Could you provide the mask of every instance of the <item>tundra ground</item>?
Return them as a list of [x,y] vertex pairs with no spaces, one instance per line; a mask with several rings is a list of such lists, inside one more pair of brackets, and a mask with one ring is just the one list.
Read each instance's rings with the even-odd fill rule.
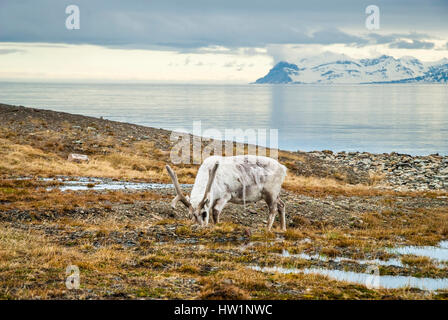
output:
[[[283,233],[278,228],[266,233],[267,207],[261,202],[244,206],[230,204],[223,210],[221,223],[203,228],[193,224],[180,204],[175,211],[170,206],[173,190],[167,189],[144,191],[58,191],[59,181],[39,179],[61,175],[68,179],[75,176],[93,176],[135,181],[170,182],[163,168],[172,145],[168,131],[61,113],[1,105],[0,137],[0,298],[5,299],[201,299],[442,299],[448,297],[448,289],[431,292],[407,288],[391,290],[369,289],[365,285],[336,281],[320,275],[264,273],[250,269],[253,265],[304,268],[314,267],[363,272],[367,266],[356,262],[361,259],[387,259],[392,257],[400,258],[404,266],[380,266],[380,275],[401,275],[419,277],[448,278],[448,269],[429,259],[410,255],[397,257],[384,249],[400,245],[433,245],[448,238],[448,193],[443,190],[421,191],[396,191],[393,186],[385,186],[381,173],[354,171],[352,167],[327,166],[316,158],[303,153],[279,152],[279,160],[290,170],[281,195],[286,204],[288,231]],[[66,267],[74,264],[80,268],[80,289],[66,289]],[[197,165],[175,166],[181,183],[193,183]],[[87,153],[92,160],[87,164],[77,164],[65,160],[70,152]],[[309,260],[280,254],[285,250],[292,254],[320,255],[329,258]],[[336,257],[351,258],[353,262],[337,261]]]

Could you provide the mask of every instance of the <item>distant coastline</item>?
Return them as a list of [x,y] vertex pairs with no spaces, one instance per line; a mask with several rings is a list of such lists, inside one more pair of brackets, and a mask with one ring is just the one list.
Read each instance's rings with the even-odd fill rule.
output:
[[400,59],[384,55],[374,59],[352,59],[346,56],[342,56],[335,60],[330,60],[322,58],[318,56],[312,58],[302,59],[297,63],[292,63],[285,61],[278,62],[265,76],[256,80],[253,84],[383,84],[406,83],[448,83],[448,59],[444,59],[429,63],[424,63],[413,57],[404,57]]

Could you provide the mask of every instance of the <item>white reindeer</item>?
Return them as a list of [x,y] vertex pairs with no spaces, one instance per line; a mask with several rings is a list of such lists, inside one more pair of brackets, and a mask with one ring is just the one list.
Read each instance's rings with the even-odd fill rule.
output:
[[229,157],[213,156],[206,158],[198,171],[193,188],[189,197],[183,194],[174,171],[166,164],[166,168],[173,182],[176,192],[176,196],[171,203],[174,209],[179,200],[188,208],[189,212],[201,226],[208,225],[209,217],[211,211],[214,223],[218,223],[220,214],[227,202],[242,204],[249,202],[255,202],[262,199],[266,200],[269,210],[269,215],[267,227],[270,231],[276,215],[279,210],[282,230],[286,231],[285,206],[279,195],[286,173],[286,167],[272,158],[252,155],[242,155]]

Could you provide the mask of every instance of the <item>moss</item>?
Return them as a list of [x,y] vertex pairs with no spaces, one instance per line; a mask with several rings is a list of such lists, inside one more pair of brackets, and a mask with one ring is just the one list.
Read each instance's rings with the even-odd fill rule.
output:
[[201,272],[200,268],[196,266],[192,265],[183,265],[175,270],[178,271],[176,272],[191,274],[200,274]]
[[180,226],[176,228],[175,233],[180,236],[187,236],[192,234],[192,231],[190,226],[186,225],[182,226]]
[[219,283],[215,284],[208,284],[201,293],[199,298],[206,300],[246,300],[250,298],[249,293],[242,289],[232,284]]
[[406,265],[413,266],[426,266],[431,265],[433,264],[430,258],[421,256],[407,255],[405,255],[401,257],[401,262]]
[[167,293],[167,289],[163,288],[138,288],[134,293],[137,297],[142,298],[163,298]]
[[172,258],[165,256],[161,256],[154,254],[150,254],[139,259],[139,261],[138,265],[142,267],[161,268],[165,267],[174,263],[172,259]]

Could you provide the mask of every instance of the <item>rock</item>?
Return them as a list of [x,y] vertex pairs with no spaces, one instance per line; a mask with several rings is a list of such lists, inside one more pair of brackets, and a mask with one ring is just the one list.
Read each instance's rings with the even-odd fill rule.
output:
[[80,163],[85,162],[89,162],[89,157],[86,155],[80,154],[76,154],[72,153],[74,154],[69,154],[68,158],[67,159],[68,161],[73,162]]
[[[400,190],[426,190],[431,189],[446,190],[448,185],[448,157],[435,154],[428,156],[413,156],[394,152],[381,154],[373,154],[366,152],[342,152],[330,154],[331,153],[325,150],[308,152],[300,151],[297,153],[308,158],[298,173],[302,175],[320,176],[334,178],[342,178],[345,182],[355,184],[368,182],[371,177],[382,177],[377,180],[378,187],[383,187]],[[314,166],[307,168],[305,165],[311,162]]]

